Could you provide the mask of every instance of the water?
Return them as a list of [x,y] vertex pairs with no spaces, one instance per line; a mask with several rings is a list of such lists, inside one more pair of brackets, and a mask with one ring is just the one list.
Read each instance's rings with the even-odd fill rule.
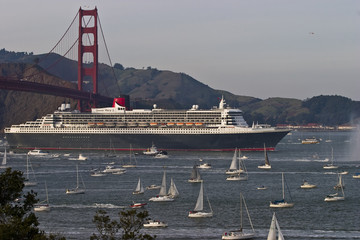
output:
[[[170,152],[168,160],[137,155],[137,168],[129,169],[122,175],[109,175],[102,177],[90,177],[90,171],[94,168],[104,168],[108,162],[120,163],[119,159],[128,157],[126,153],[118,153],[119,158],[106,158],[103,153],[84,152],[90,158],[86,161],[71,161],[61,153],[60,157],[55,158],[45,157],[30,157],[38,185],[32,188],[38,193],[39,200],[45,199],[45,180],[47,185],[52,208],[50,212],[36,213],[39,219],[41,229],[49,232],[62,234],[68,239],[88,239],[96,230],[92,220],[98,209],[105,209],[113,218],[117,217],[117,213],[131,204],[133,200],[137,202],[146,202],[151,197],[157,195],[159,190],[147,190],[144,195],[131,195],[140,176],[144,186],[155,184],[160,185],[164,166],[167,172],[168,188],[172,177],[181,195],[174,202],[160,203],[149,202],[146,208],[152,218],[164,221],[170,226],[165,229],[145,230],[159,239],[221,239],[221,234],[226,231],[237,229],[240,223],[239,192],[243,192],[259,240],[266,238],[274,210],[286,239],[360,239],[360,200],[360,179],[352,179],[354,172],[360,172],[360,156],[351,156],[360,146],[360,141],[349,132],[333,132],[329,133],[319,132],[295,132],[280,141],[276,152],[270,152],[269,156],[272,166],[272,170],[261,170],[256,167],[264,163],[264,154],[261,152],[244,154],[250,158],[245,162],[249,175],[248,181],[226,181],[225,170],[229,167],[233,152],[196,152],[192,153]],[[188,211],[193,210],[201,184],[188,183],[193,164],[198,162],[199,157],[211,164],[213,168],[208,170],[201,170],[205,190],[214,211],[214,218],[192,219],[187,217]],[[326,195],[334,192],[333,188],[337,180],[336,171],[349,170],[349,175],[344,175],[346,201],[329,203],[323,201]],[[288,209],[269,209],[269,201],[281,198],[281,175],[283,171],[290,193],[286,192],[286,197],[291,197],[296,206]],[[76,164],[78,164],[80,174],[86,186],[86,193],[81,195],[65,195],[65,189],[75,187],[76,183]],[[26,155],[15,154],[10,156],[8,164],[15,169],[26,171]],[[331,158],[331,147],[333,147],[335,163],[341,167],[336,170],[326,170],[322,168],[327,158]],[[302,145],[298,139],[313,136],[324,139],[320,144],[310,145]],[[314,189],[299,189],[304,179],[318,186]],[[257,190],[256,187],[266,185],[267,190]],[[70,158],[78,157],[79,152],[72,152]],[[249,228],[249,223],[245,221],[245,228]],[[333,142],[324,142],[329,138]]]

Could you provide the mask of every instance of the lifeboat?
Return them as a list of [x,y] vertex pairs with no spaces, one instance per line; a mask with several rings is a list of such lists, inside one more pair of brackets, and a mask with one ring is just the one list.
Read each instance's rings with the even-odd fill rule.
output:
[[151,124],[150,122],[150,126],[154,127],[158,125],[157,124],[156,122],[152,122]]
[[140,122],[139,125],[141,127],[147,127],[149,124],[145,122]]
[[204,124],[200,122],[196,122],[195,125],[198,126],[202,126]]
[[175,124],[178,126],[183,126],[185,124],[180,122]]
[[186,122],[186,126],[192,126],[194,124],[190,122],[188,122],[187,124]]
[[172,122],[170,122],[166,124],[169,126],[174,126],[176,124]]

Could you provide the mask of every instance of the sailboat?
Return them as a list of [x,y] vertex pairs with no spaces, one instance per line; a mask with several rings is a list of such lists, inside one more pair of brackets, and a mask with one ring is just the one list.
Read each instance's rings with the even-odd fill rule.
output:
[[[269,231],[268,235],[267,240],[285,240],[285,239],[282,233],[278,222],[274,211],[273,215]],[[278,236],[278,238],[276,238],[276,237],[276,232]]]
[[338,174],[338,182],[334,187],[334,189],[339,189],[343,188],[343,189],[345,188],[345,184],[342,178],[342,174]]
[[248,174],[244,163],[242,159],[241,158],[241,153],[242,152],[238,151],[239,154],[238,159],[239,167],[238,169],[240,170],[239,173],[235,174],[233,174],[230,176],[226,178],[226,180],[231,181],[241,181],[248,180]]
[[209,203],[210,212],[205,212],[203,211],[204,203],[204,193],[203,182],[201,182],[200,190],[194,210],[189,212],[188,217],[195,218],[199,218],[212,217],[213,215],[213,213],[209,199],[207,197],[208,205]]
[[341,201],[345,200],[345,196],[344,191],[342,185],[340,186],[342,187],[340,187],[342,195],[339,195],[339,189],[337,189],[337,192],[333,194],[330,194],[325,197],[324,201],[327,202]]
[[166,188],[166,172],[164,169],[163,179],[162,177],[162,182],[159,194],[156,196],[149,199],[149,201],[159,202],[174,201],[174,197],[173,199],[172,197],[167,195]]
[[197,169],[197,165],[194,165],[192,171],[190,178],[188,181],[189,182],[194,183],[203,182],[203,179],[202,181],[201,177],[198,167]]
[[4,154],[1,166],[0,167],[1,168],[6,168],[7,162],[7,151],[5,147]]
[[331,154],[331,163],[329,164],[324,165],[323,168],[326,169],[336,169],[339,167],[335,165],[334,164],[333,149],[334,148],[330,148],[332,149]]
[[170,189],[169,187],[168,196],[169,196],[173,198],[177,197],[179,194],[179,193],[176,186],[174,180],[173,182],[173,178],[171,178]]
[[266,149],[266,147],[264,143],[264,152],[265,160],[265,164],[263,165],[258,166],[259,169],[271,169],[271,167],[268,156]]
[[231,164],[229,168],[226,172],[226,174],[231,175],[238,174],[244,170],[238,168],[237,153],[238,152],[237,147],[234,152],[234,153]]
[[[85,186],[84,189],[79,188],[79,178],[78,165],[76,165],[77,177],[77,184],[75,189],[66,189],[66,194],[84,194],[85,192]],[[84,186],[84,183],[83,184]]]
[[50,208],[48,196],[48,192],[46,182],[45,183],[46,198],[47,199],[39,203],[34,205],[34,211],[38,212],[49,211],[50,211]]
[[294,203],[288,203],[285,199],[285,188],[284,184],[285,186],[284,179],[284,173],[282,173],[282,198],[281,200],[277,200],[272,202],[270,202],[270,207],[277,208],[286,208],[293,207],[294,205]]
[[[37,184],[35,177],[35,175],[30,162],[29,155],[27,155],[26,173],[26,177],[24,182],[24,186],[28,187],[31,186],[36,186]],[[29,165],[32,170],[32,171],[35,181],[30,181],[29,178]]]
[[126,168],[132,168],[136,167],[136,159],[134,154],[133,153],[131,145],[130,146],[130,150],[129,159],[129,163],[127,164],[125,164],[121,167]]
[[[240,229],[238,230],[230,231],[229,233],[225,232],[222,236],[222,239],[229,240],[249,239],[255,238],[256,235],[253,226],[248,209],[244,198],[241,192],[240,195]],[[242,208],[243,202],[247,213],[248,219],[251,226],[251,232],[248,231],[246,232],[243,231],[243,206]]]
[[138,183],[136,187],[135,191],[133,191],[134,196],[135,195],[139,194],[143,194],[144,192],[144,188],[141,182],[140,178],[139,177]]

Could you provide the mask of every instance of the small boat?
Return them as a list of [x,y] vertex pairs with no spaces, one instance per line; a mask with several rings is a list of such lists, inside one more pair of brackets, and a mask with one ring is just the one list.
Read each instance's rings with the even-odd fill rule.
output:
[[266,149],[265,143],[264,145],[264,150],[265,160],[265,164],[263,165],[258,166],[259,169],[271,169],[271,167],[268,156]]
[[126,170],[123,168],[116,168],[115,166],[111,165],[107,165],[103,171],[101,172],[106,173],[111,173],[122,172]]
[[318,187],[314,184],[311,184],[309,183],[305,180],[304,179],[302,186],[301,184],[300,188],[305,189],[310,189]]
[[341,171],[343,172],[340,172],[338,173],[342,175],[346,175],[350,172],[346,171]]
[[143,227],[148,228],[159,228],[168,227],[168,223],[167,225],[166,223],[161,221],[148,219],[143,225]]
[[243,160],[249,159],[248,158],[248,157],[244,155],[243,156],[240,150],[239,151],[239,158]]
[[168,158],[167,152],[165,151],[160,151],[153,157],[158,158]]
[[150,156],[154,156],[159,153],[159,152],[154,144],[152,144],[152,146],[142,153],[145,155]]
[[50,207],[48,198],[48,194],[46,182],[45,183],[46,199],[43,201],[39,203],[34,205],[34,210],[35,212],[39,212],[50,211]]
[[196,165],[194,165],[192,171],[190,178],[188,181],[188,182],[195,183],[203,182],[203,179],[202,181],[201,176],[199,170]]
[[[267,240],[285,240],[285,239],[282,233],[278,222],[274,211],[273,215],[269,231],[268,235]],[[278,235],[278,237],[275,236]]]
[[270,202],[270,207],[275,208],[286,208],[293,207],[294,205],[294,203],[290,203],[285,200],[285,184],[284,173],[282,173],[282,198],[281,200],[277,200],[272,202]]
[[167,195],[166,188],[166,172],[164,169],[163,179],[162,177],[162,182],[159,194],[156,196],[149,199],[149,201],[158,202],[163,202],[174,201],[174,197],[173,199],[172,197]]
[[213,210],[212,210],[210,202],[208,198],[207,199],[210,210],[210,212],[204,212],[204,193],[203,182],[201,182],[200,190],[194,210],[189,212],[188,217],[193,218],[199,218],[212,217],[213,215]]
[[83,182],[83,188],[84,186],[83,190],[82,188],[79,188],[79,178],[78,165],[76,165],[77,179],[77,183],[76,188],[72,189],[66,189],[66,194],[83,194],[85,193],[85,187]]
[[[248,239],[252,239],[256,237],[255,230],[254,230],[252,222],[250,216],[245,200],[241,192],[240,194],[240,227],[238,230],[234,230],[229,232],[226,232],[222,234],[222,239],[227,240],[231,240]],[[251,231],[247,231],[245,232],[243,228],[243,204],[244,204],[247,214],[250,226],[251,226]]]
[[312,138],[307,138],[301,141],[302,144],[318,144],[320,141],[314,137]]
[[331,156],[331,163],[329,164],[324,165],[323,168],[324,169],[336,169],[339,167],[335,165],[334,164],[333,149],[334,148],[330,148],[332,149],[331,153],[332,151]]
[[232,159],[231,164],[228,170],[226,170],[226,174],[231,175],[240,174],[238,173],[243,172],[243,170],[238,168],[239,164],[238,166],[238,162],[237,151],[238,153],[237,147],[234,152],[234,154]]
[[342,175],[340,174],[338,174],[338,181],[336,185],[335,184],[334,189],[342,189],[340,188],[344,189],[345,188],[345,184],[343,178],[342,180]]
[[90,175],[94,177],[99,177],[107,175],[101,171],[97,170],[93,170],[95,171],[92,171]]
[[7,162],[7,152],[6,148],[5,148],[2,162],[0,168],[6,168]]
[[87,157],[80,153],[78,159],[79,160],[84,161],[88,159]]
[[257,187],[257,190],[266,190],[268,188],[264,186],[259,186],[261,187]]
[[[25,176],[26,176],[24,182],[24,186],[27,187],[35,186],[37,185],[36,178],[34,173],[34,169],[33,171],[29,157],[29,155],[27,155],[26,173]],[[29,176],[29,166],[31,168],[33,175],[33,179],[34,177],[35,181],[30,181]]]
[[162,187],[154,184],[146,187],[147,190],[152,190],[159,189]]
[[146,203],[138,203],[132,202],[134,203],[130,205],[130,208],[136,208],[134,209],[142,208],[148,204]]
[[34,149],[32,150],[27,153],[28,155],[37,156],[47,156],[49,153],[45,151],[38,149]]
[[355,173],[352,177],[355,179],[360,179],[360,173]]
[[207,163],[204,162],[203,164],[203,160],[201,158],[199,159],[200,163],[197,167],[201,169],[208,169],[212,168],[211,164]]
[[135,191],[133,191],[134,196],[135,195],[142,194],[144,193],[144,189],[141,182],[140,178],[139,177],[138,183],[136,187]]

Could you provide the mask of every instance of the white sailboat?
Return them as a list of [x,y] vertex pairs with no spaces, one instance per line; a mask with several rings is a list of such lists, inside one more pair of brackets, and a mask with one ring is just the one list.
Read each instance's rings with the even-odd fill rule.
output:
[[[24,182],[24,186],[28,187],[32,186],[36,186],[37,184],[34,172],[32,168],[32,166],[30,162],[29,155],[27,155],[26,173],[26,177]],[[29,174],[29,167],[31,168],[35,181],[30,181]]]
[[141,182],[141,180],[139,177],[138,183],[136,187],[135,191],[133,191],[134,196],[135,195],[142,194],[144,193],[144,188]]
[[[255,238],[256,234],[254,229],[253,226],[250,216],[245,200],[242,194],[240,192],[240,229],[231,231],[230,232],[226,232],[222,235],[222,239],[229,240],[249,239]],[[243,209],[242,205],[244,204],[247,214],[249,222],[251,227],[251,231],[246,231],[246,233],[243,229]]]
[[277,208],[286,208],[293,207],[294,205],[294,203],[290,203],[285,200],[285,188],[284,177],[284,173],[282,173],[282,198],[281,200],[277,200],[272,202],[270,202],[270,207]]
[[1,168],[6,168],[7,162],[7,151],[5,147],[4,154],[1,166],[0,167]]
[[49,211],[50,211],[50,208],[48,196],[48,192],[46,182],[45,183],[46,199],[43,201],[39,203],[34,205],[34,211],[38,212]]
[[168,196],[172,197],[173,198],[177,197],[179,194],[179,193],[176,186],[174,180],[173,182],[173,178],[171,178],[170,188],[169,188],[168,192]]
[[263,165],[258,166],[259,169],[271,169],[271,167],[268,156],[266,149],[266,147],[264,143],[264,152],[265,160],[265,164]]
[[204,193],[203,182],[201,182],[200,190],[194,210],[189,212],[188,217],[195,218],[199,218],[212,217],[213,215],[213,211],[209,200],[207,197],[208,205],[209,203],[210,212],[204,212]]
[[244,181],[248,180],[248,174],[245,165],[244,161],[241,159],[241,155],[240,151],[238,151],[239,155],[238,158],[238,162],[239,166],[238,169],[240,170],[239,173],[235,174],[233,174],[230,176],[226,178],[226,180],[231,181]]
[[83,194],[85,193],[85,187],[83,182],[83,188],[84,186],[83,190],[82,188],[79,188],[79,178],[78,165],[76,165],[77,179],[77,184],[75,189],[66,189],[66,194]]
[[342,195],[339,195],[339,189],[337,189],[337,192],[333,194],[330,194],[325,197],[324,201],[327,202],[341,201],[345,200],[345,196],[344,191],[342,187],[340,187]]
[[202,180],[199,170],[196,165],[194,165],[192,171],[190,178],[188,181],[188,182],[195,183],[203,182],[203,178]]
[[330,148],[332,149],[331,154],[331,163],[329,164],[324,165],[323,168],[326,169],[336,169],[339,167],[335,165],[334,164],[333,149],[334,148]]
[[123,165],[122,167],[125,168],[135,168],[137,164],[135,155],[133,153],[131,145],[130,146],[129,162],[129,163]]
[[243,172],[243,170],[238,168],[238,164],[237,153],[238,152],[237,147],[234,152],[234,153],[231,164],[228,170],[226,170],[226,174],[231,175],[240,174],[238,173]]
[[162,182],[159,194],[156,196],[149,199],[149,201],[157,202],[161,202],[174,201],[174,197],[173,199],[172,197],[167,195],[166,188],[166,172],[164,169],[163,179],[162,177]]
[[[267,240],[285,240],[285,239],[282,233],[278,222],[274,211],[273,215],[269,231],[268,235]],[[276,238],[276,235],[278,235],[278,238]]]

